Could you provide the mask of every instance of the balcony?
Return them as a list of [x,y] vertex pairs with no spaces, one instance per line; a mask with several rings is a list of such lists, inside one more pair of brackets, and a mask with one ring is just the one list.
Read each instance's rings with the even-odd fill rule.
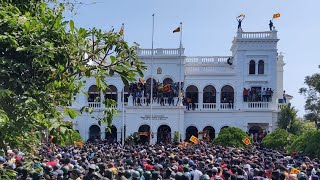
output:
[[230,56],[196,56],[194,57],[186,57],[185,59],[185,63],[186,65],[193,64],[191,65],[200,64],[207,64],[205,65],[212,64],[227,64],[228,59],[232,57]]
[[[103,103],[99,102],[88,102],[87,106],[93,108],[95,110],[102,110],[106,107],[105,106]],[[114,109],[121,109],[119,107],[117,108],[117,105],[115,105],[110,108]]]
[[218,74],[225,75],[234,75],[235,73],[234,65],[229,65],[228,63],[228,59],[232,57],[228,56],[206,56],[200,57],[196,56],[198,57],[187,57],[185,60],[185,75],[220,75]]
[[237,39],[277,39],[277,31],[274,30],[274,31],[257,32],[248,32],[238,31],[237,35]]
[[[157,48],[158,49],[153,49],[153,55],[158,57],[161,56],[177,56],[184,55],[184,48],[180,49],[180,48],[173,49],[169,49]],[[152,56],[152,49],[137,49],[137,52],[138,56],[142,57],[151,56]]]
[[269,102],[248,102],[247,104],[247,108],[252,109],[268,109],[269,107]]

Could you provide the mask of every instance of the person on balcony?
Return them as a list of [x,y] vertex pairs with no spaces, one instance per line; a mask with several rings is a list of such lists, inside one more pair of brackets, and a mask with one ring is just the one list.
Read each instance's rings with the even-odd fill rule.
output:
[[243,92],[244,102],[247,102],[248,100],[249,90],[245,88],[244,87]]
[[262,95],[262,101],[265,102],[267,101],[267,92],[265,88],[263,88]]
[[286,94],[284,89],[283,94],[283,103],[286,103]]
[[134,91],[132,94],[133,102],[133,106],[137,105],[136,104],[137,99],[136,98],[136,93]]
[[140,106],[141,106],[141,100],[142,96],[141,92],[138,91],[137,94],[137,105]]
[[195,97],[192,97],[191,102],[192,106],[192,110],[195,110],[196,107],[195,102]]
[[173,97],[174,95],[172,90],[171,90],[168,95],[168,103],[170,107],[171,103],[174,107],[174,102]]
[[273,25],[273,24],[272,20],[270,20],[269,24],[269,28],[271,32],[274,26]]
[[148,91],[146,94],[146,101],[148,107],[150,103],[150,93]]

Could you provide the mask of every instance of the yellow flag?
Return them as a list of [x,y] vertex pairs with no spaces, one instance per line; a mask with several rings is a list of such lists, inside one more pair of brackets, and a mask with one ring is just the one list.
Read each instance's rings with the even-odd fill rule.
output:
[[280,17],[280,13],[277,13],[273,15],[274,20],[275,19]]
[[296,168],[292,168],[290,172],[290,174],[299,174],[300,172],[301,171]]
[[195,144],[198,144],[198,138],[193,135],[192,135],[189,140]]
[[251,144],[251,142],[249,138],[247,137],[246,136],[243,140],[243,142],[246,146],[247,145]]

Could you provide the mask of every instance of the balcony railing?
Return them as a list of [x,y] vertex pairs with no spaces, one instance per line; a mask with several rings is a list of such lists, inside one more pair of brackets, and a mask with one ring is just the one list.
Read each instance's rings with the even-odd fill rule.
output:
[[231,56],[197,56],[193,57],[186,57],[185,62],[187,64],[219,64],[224,63],[225,65],[230,57],[231,59]]
[[186,66],[185,69],[185,74],[188,75],[204,75],[221,74],[225,74],[223,75],[231,74],[235,74],[235,69],[231,66],[230,65],[226,66],[212,66],[205,65],[201,66]]
[[277,39],[277,31],[273,31],[259,32],[245,32],[239,31],[237,35],[237,38],[240,39]]
[[267,102],[251,102],[247,103],[247,108],[252,109],[268,109],[269,107],[269,103]]
[[191,103],[189,104],[188,105],[187,110],[198,110],[199,108],[199,103],[192,103],[194,104]]
[[[184,48],[180,49],[181,48],[173,49],[168,49],[156,48],[158,49],[153,49],[153,55],[156,56],[177,56],[184,55]],[[137,49],[137,52],[138,56],[152,56],[152,49]],[[181,53],[180,55],[180,51],[181,49]]]
[[100,109],[101,108],[101,104],[103,103],[99,102],[88,102],[88,106],[95,109]]
[[[193,110],[199,111],[204,110],[209,111],[234,110],[235,108],[235,104],[233,103],[193,103],[195,104],[190,103],[186,109]],[[277,103],[277,104],[270,102],[243,102],[243,105],[239,104],[239,109],[254,110],[279,110],[283,107],[287,105],[287,103]],[[137,106],[144,107],[142,106],[149,107],[150,105],[151,104],[147,102],[147,98],[146,97],[142,97],[141,99],[140,97],[140,103],[136,102],[134,105],[132,101],[129,102],[125,102],[125,107],[130,106]],[[101,110],[101,109],[105,108],[105,105],[100,102],[87,102],[87,106],[97,110]],[[161,107],[162,106],[160,102],[160,100],[154,99],[153,102],[153,107],[157,106]],[[172,106],[176,106],[178,98],[174,96],[173,100],[174,100],[170,105]],[[165,106],[169,106],[169,99],[168,98],[164,98],[163,105]],[[117,109],[121,109],[122,107],[121,101],[118,107],[118,103],[112,107],[111,108]]]
[[220,109],[223,110],[227,110],[234,109],[234,104],[232,103],[221,103],[220,105]]
[[203,109],[206,110],[212,110],[217,108],[216,103],[203,103]]

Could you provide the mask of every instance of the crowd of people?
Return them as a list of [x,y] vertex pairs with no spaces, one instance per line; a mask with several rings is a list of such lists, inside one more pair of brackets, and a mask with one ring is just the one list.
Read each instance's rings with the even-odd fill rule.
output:
[[86,142],[81,146],[72,146],[62,147],[54,145],[43,144],[38,151],[38,157],[32,159],[32,169],[26,169],[24,165],[28,163],[25,159],[24,154],[19,150],[7,148],[5,155],[0,157],[0,164],[3,169],[11,169],[17,172],[17,179],[39,179],[62,180],[74,179],[77,180],[117,179],[148,180],[168,179],[189,180],[261,180],[265,179],[282,180],[318,180],[320,174],[319,163],[319,159],[312,159],[303,155],[302,153],[295,153],[291,155],[281,153],[273,150],[269,150],[261,147],[258,144],[245,149],[229,147],[215,146],[201,142],[199,145],[178,145],[168,144],[146,145],[130,145],[110,144],[103,141]]
[[262,88],[257,88],[251,87],[253,88],[244,88],[243,91],[243,96],[244,102],[268,102],[272,101],[273,91],[271,88],[266,88],[260,89]]
[[[156,82],[154,81],[152,95],[153,102],[156,102],[162,106],[165,106],[165,98],[167,99],[167,103],[170,107],[171,104],[172,106],[177,105],[174,101],[174,97],[178,97],[179,85],[180,84],[171,82],[165,83]],[[133,100],[133,105],[136,106],[140,106],[143,104],[149,105],[151,101],[151,82],[146,82],[143,80],[139,80],[139,82],[135,83],[131,83],[129,87],[129,92],[132,96]]]

